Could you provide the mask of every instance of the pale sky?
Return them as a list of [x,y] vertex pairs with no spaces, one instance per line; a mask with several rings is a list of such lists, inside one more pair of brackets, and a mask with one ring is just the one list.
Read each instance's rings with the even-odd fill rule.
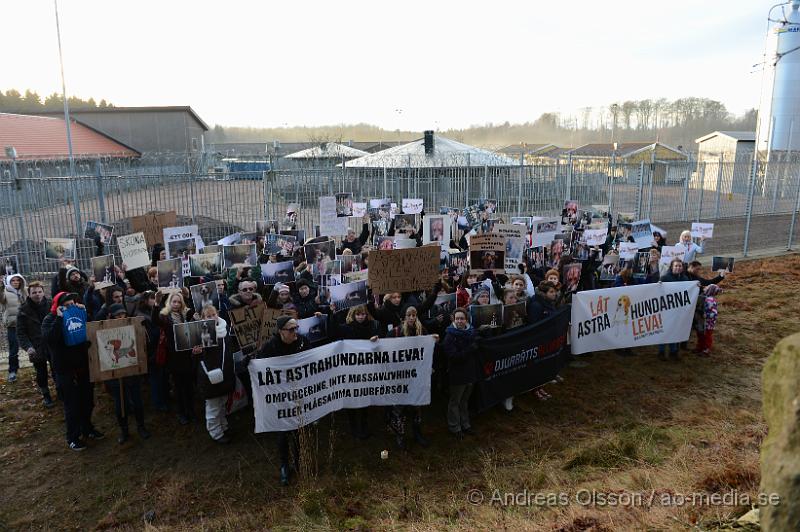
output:
[[[118,106],[191,105],[209,125],[269,127],[367,122],[391,129],[458,128],[473,124],[534,121],[543,111],[571,113],[584,106],[603,106],[628,99],[693,96],[717,99],[737,114],[757,105],[761,72],[752,66],[762,60],[767,12],[775,0],[689,0],[523,1],[405,0],[401,2],[349,1],[159,1],[59,0],[67,94],[108,100]],[[0,6],[3,28],[0,32],[0,90],[31,88],[44,95],[61,90],[53,0],[4,0]]]

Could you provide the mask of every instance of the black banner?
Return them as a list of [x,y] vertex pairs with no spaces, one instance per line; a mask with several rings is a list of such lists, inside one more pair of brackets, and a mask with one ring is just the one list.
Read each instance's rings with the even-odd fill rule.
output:
[[502,335],[479,340],[481,361],[482,379],[476,385],[478,389],[478,410],[484,410],[508,398],[540,386],[554,379],[561,369],[568,364],[570,351],[567,345],[570,317],[570,305],[561,308],[548,318],[536,324],[516,328]]

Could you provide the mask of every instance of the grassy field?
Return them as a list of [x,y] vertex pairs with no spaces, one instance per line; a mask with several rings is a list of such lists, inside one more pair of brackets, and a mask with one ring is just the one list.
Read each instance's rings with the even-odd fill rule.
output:
[[[126,445],[118,445],[111,397],[98,389],[94,423],[109,436],[82,453],[69,452],[64,443],[61,407],[45,412],[36,393],[30,368],[14,386],[3,383],[0,392],[0,529],[193,530],[302,529],[429,529],[560,530],[567,531],[721,529],[750,508],[745,505],[664,505],[664,497],[691,493],[757,495],[759,479],[759,447],[767,430],[761,413],[760,367],[779,339],[796,331],[800,305],[800,256],[794,256],[737,264],[737,273],[723,283],[715,351],[709,359],[684,351],[679,362],[657,361],[654,348],[642,349],[631,359],[604,352],[587,359],[588,366],[565,369],[563,384],[547,386],[553,398],[543,403],[530,394],[517,398],[513,413],[495,409],[473,419],[478,437],[457,441],[447,435],[442,396],[425,410],[426,427],[433,444],[426,450],[412,445],[407,452],[394,451],[376,408],[371,414],[372,438],[362,441],[350,438],[345,415],[330,416],[309,434],[306,474],[287,488],[278,487],[277,460],[273,435],[253,435],[250,411],[232,417],[234,442],[226,447],[211,442],[202,425],[179,427],[173,415],[147,412],[152,438],[143,442],[134,435]],[[526,494],[532,504],[503,504],[496,501],[506,493]],[[622,504],[600,504],[615,493]],[[389,460],[380,460],[380,450],[390,449]],[[597,504],[584,504],[595,490]]]

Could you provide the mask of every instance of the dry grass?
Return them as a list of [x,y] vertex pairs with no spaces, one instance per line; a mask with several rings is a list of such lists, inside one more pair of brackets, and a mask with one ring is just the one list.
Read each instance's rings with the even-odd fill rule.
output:
[[[374,437],[364,442],[350,438],[344,414],[325,421],[308,434],[306,451],[316,453],[305,478],[286,489],[277,485],[277,459],[273,435],[252,435],[252,418],[242,414],[231,419],[236,441],[225,448],[210,441],[202,426],[180,427],[171,415],[147,413],[153,439],[116,445],[111,397],[99,390],[94,419],[110,436],[82,453],[70,453],[63,444],[61,410],[45,411],[40,407],[30,371],[23,371],[18,384],[0,388],[0,529],[191,530],[303,530],[468,529],[589,531],[631,530],[720,529],[748,507],[664,506],[657,501],[671,494],[740,492],[755,496],[759,483],[758,454],[766,429],[760,410],[760,368],[777,340],[797,330],[800,256],[737,264],[738,274],[724,283],[713,357],[704,360],[686,352],[679,363],[658,362],[653,348],[642,349],[635,357],[623,359],[609,352],[590,357],[588,367],[566,369],[564,384],[549,386],[554,399],[540,403],[531,394],[518,398],[512,414],[494,410],[474,419],[479,436],[459,443],[447,436],[441,396],[425,411],[426,428],[434,444],[427,450],[394,451],[376,408],[370,419]],[[625,507],[575,504],[574,497],[582,489],[617,495],[643,494],[657,502]],[[489,502],[494,494],[525,491],[530,495],[568,493],[570,504],[503,505]],[[466,498],[470,489],[482,490],[484,504],[471,505]],[[390,448],[390,460],[380,461],[379,453]],[[143,515],[153,511],[153,524],[144,524]]]

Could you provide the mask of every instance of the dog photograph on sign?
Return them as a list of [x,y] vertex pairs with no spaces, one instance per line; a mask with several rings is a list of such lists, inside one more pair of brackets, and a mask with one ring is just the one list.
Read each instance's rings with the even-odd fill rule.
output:
[[110,328],[98,330],[96,335],[99,366],[101,371],[110,371],[138,365],[138,350],[135,327],[132,324],[120,327]]
[[147,351],[146,334],[142,325],[144,319],[139,317],[88,322],[87,326],[87,338],[90,342],[88,353],[90,378],[90,382],[98,382],[147,373]]

